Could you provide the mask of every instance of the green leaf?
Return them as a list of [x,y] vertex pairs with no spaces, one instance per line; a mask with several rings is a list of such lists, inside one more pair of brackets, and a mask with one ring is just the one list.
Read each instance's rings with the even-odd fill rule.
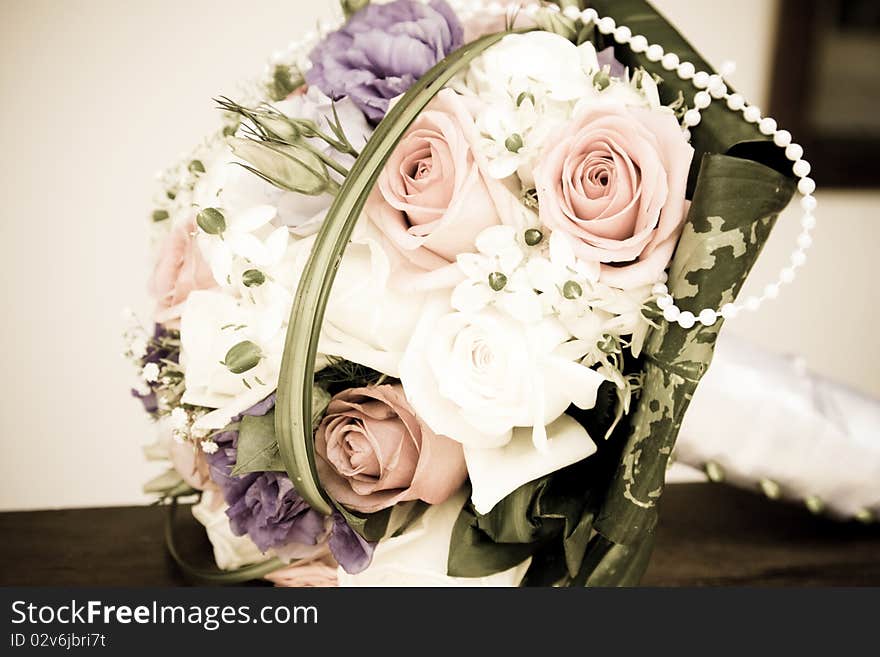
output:
[[361,514],[347,509],[334,501],[334,506],[352,528],[367,541],[376,542],[385,537],[392,511],[392,508],[387,508],[375,513],[369,514]]
[[313,431],[319,425],[330,402],[331,398],[330,393],[321,386],[315,385],[312,389],[312,423]]
[[471,505],[467,504],[462,510],[453,528],[448,559],[448,575],[456,577],[481,577],[506,570],[522,562],[538,549],[538,545],[531,543],[496,543],[478,527],[479,520]]
[[231,476],[239,476],[252,472],[277,471],[284,471],[284,465],[279,453],[278,445],[275,435],[274,420],[274,410],[263,416],[244,416],[241,421],[238,435],[236,464],[231,472]]
[[340,0],[340,4],[346,18],[350,18],[353,14],[367,6],[370,2],[370,0]]
[[[245,416],[240,420],[236,464],[231,472],[232,476],[240,476],[250,472],[285,471],[284,464],[280,454],[275,432],[275,409],[263,416]],[[314,409],[313,414],[313,430],[319,424],[330,401],[330,395],[322,388],[315,386],[313,394]]]
[[464,507],[453,529],[447,572],[452,576],[473,577],[484,576],[510,568],[539,551],[561,555],[566,571],[572,577],[579,571],[591,532],[594,504],[590,503],[592,497],[585,482],[600,481],[592,473],[596,467],[588,460],[523,485],[501,501],[487,515],[476,514],[470,504]]
[[156,442],[146,445],[142,449],[145,457],[148,461],[169,460],[169,453],[168,446],[157,440]]
[[281,101],[288,97],[295,90],[304,85],[304,79],[298,69],[284,64],[278,64],[273,68],[271,81],[267,86],[267,92],[270,98],[274,101]]
[[164,494],[183,483],[183,479],[175,469],[171,468],[165,472],[155,477],[147,482],[143,485],[143,492],[147,494]]

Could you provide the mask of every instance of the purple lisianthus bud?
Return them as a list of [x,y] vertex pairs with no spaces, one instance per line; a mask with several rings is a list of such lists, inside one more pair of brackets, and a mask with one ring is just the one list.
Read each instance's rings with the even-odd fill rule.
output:
[[617,78],[622,78],[625,76],[626,68],[623,64],[616,59],[613,46],[610,46],[597,53],[597,58],[600,68],[604,69],[607,65],[609,69],[609,76]]
[[372,4],[359,11],[339,30],[330,34],[309,54],[313,67],[306,73],[306,81],[335,100],[348,96],[374,124],[380,121],[387,111],[391,99],[405,92],[429,69],[463,44],[463,27],[445,0],[432,0],[428,5],[412,0],[396,0],[386,4]]
[[356,574],[366,569],[370,564],[375,547],[375,543],[371,543],[365,540],[350,527],[342,516],[338,512],[333,515],[333,526],[329,541],[330,550],[343,569],[350,574]]

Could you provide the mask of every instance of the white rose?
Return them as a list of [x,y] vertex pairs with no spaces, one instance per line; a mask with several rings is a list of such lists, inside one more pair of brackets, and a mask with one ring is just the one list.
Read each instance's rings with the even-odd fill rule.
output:
[[476,313],[450,312],[448,300],[436,294],[426,306],[401,363],[401,380],[408,398],[416,411],[436,432],[463,443],[466,447],[487,448],[503,446],[511,440],[514,427],[534,427],[535,443],[541,445],[544,427],[558,418],[572,403],[585,410],[594,406],[598,388],[605,378],[576,361],[584,354],[577,351],[578,344],[569,342],[570,335],[556,319],[548,318],[532,324],[524,324],[489,306]]
[[570,335],[558,320],[549,318],[527,325],[488,305],[478,313],[449,312],[448,300],[437,295],[428,302],[402,361],[400,378],[405,392],[415,411],[435,432],[462,443],[473,490],[472,498],[479,513],[487,513],[497,502],[524,483],[567,466],[591,455],[597,448],[583,427],[563,414],[570,404],[586,409],[594,407],[598,389],[606,377],[578,362],[587,352],[580,341],[569,341]]
[[463,95],[473,97],[473,111],[480,136],[478,149],[487,161],[487,170],[492,177],[501,179],[516,173],[527,188],[533,184],[532,170],[549,136],[569,119],[576,101],[595,98],[598,93],[593,84],[592,77],[599,67],[595,49],[589,41],[577,47],[565,38],[549,32],[538,31],[525,34],[507,36],[472,63],[467,71],[453,82],[453,88]]
[[[395,377],[399,377],[399,364],[411,335],[420,316],[426,293],[415,291],[405,291],[393,285],[391,264],[375,230],[364,224],[356,233],[344,253],[325,312],[318,351],[323,355],[340,357]],[[314,238],[307,238],[297,244],[299,265],[304,266],[314,244]]]
[[371,564],[367,569],[356,575],[350,575],[340,568],[338,572],[339,586],[359,587],[391,586],[398,587],[514,587],[519,585],[530,564],[530,559],[508,570],[485,577],[475,578],[452,577],[447,574],[447,564],[453,527],[467,497],[462,491],[442,504],[431,506],[414,525],[401,535],[380,542],[375,549]]
[[246,565],[263,561],[266,557],[248,536],[235,536],[232,532],[226,512],[228,506],[223,502],[221,494],[215,490],[207,490],[202,495],[200,502],[192,507],[193,516],[204,526],[214,551],[215,562],[221,570],[232,570]]
[[595,49],[590,42],[577,46],[560,35],[543,31],[535,31],[524,34],[510,34],[473,61],[463,77],[454,82],[457,91],[463,86],[480,97],[507,95],[510,91],[535,93],[536,97],[546,95],[556,101],[575,101],[593,92],[592,76],[599,68]]

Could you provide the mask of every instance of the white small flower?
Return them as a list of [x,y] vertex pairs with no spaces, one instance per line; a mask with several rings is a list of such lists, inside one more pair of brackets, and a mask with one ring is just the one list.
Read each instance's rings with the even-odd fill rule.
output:
[[213,454],[217,452],[219,447],[215,441],[209,440],[203,440],[200,444],[203,452],[207,454]]
[[476,124],[482,138],[478,146],[488,160],[488,174],[497,179],[507,178],[534,160],[541,147],[536,135],[541,116],[536,110],[534,97],[527,92],[523,92],[523,96],[492,103],[483,110],[477,118]]
[[284,226],[270,230],[266,227],[276,215],[277,211],[273,205],[259,205],[238,211],[223,211],[226,228],[220,235],[210,235],[201,231],[199,235],[200,246],[212,270],[215,280],[222,286],[232,283],[233,263],[236,258],[241,258],[258,267],[270,266],[280,261],[285,253],[289,237],[289,230]]
[[516,230],[510,226],[502,225],[488,228],[481,232],[476,239],[477,254],[460,254],[457,258],[458,265],[467,278],[454,288],[451,301],[453,308],[462,312],[478,312],[490,304],[497,306],[513,317],[525,322],[539,321],[542,316],[541,302],[527,279],[525,270],[521,266],[526,256],[525,248],[518,243]]
[[184,444],[187,440],[187,436],[186,432],[179,429],[172,429],[172,436],[175,443],[180,444]]
[[508,89],[535,89],[555,100],[574,101],[593,92],[592,75],[599,69],[596,51],[590,41],[578,46],[563,37],[549,32],[536,31],[531,33],[509,35],[472,62],[466,74],[452,85],[457,89],[464,88],[482,97],[507,94]]
[[160,369],[156,363],[147,363],[143,368],[142,373],[142,379],[148,383],[154,383],[158,381]]
[[530,261],[527,268],[530,283],[534,288],[542,292],[541,299],[547,312],[565,319],[581,316],[591,311],[590,301],[593,289],[599,277],[600,267],[598,263],[581,260],[576,257],[568,236],[560,231],[552,231],[549,240],[548,258],[535,258]]
[[[608,85],[599,92],[598,100],[602,102],[611,102],[629,106],[644,107],[652,109],[658,109],[662,106],[656,81],[650,74],[640,68],[631,75],[627,74],[624,78],[611,78]],[[595,104],[596,98],[589,98],[580,100],[575,108],[575,114],[585,105]]]
[[140,336],[133,338],[130,344],[129,350],[133,359],[140,360],[146,355],[148,348],[148,342],[144,337]]
[[192,437],[199,440],[205,438],[211,431],[202,427],[192,426],[190,434],[191,433]]
[[171,411],[170,418],[170,422],[173,429],[180,430],[186,428],[189,423],[189,418],[188,414],[184,408],[178,406]]

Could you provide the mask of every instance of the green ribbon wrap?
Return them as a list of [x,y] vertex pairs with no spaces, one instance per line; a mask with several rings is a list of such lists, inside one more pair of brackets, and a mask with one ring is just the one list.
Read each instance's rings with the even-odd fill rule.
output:
[[[717,309],[737,296],[770,233],[778,214],[787,206],[796,188],[782,150],[720,99],[702,111],[702,122],[692,129],[692,143],[696,152],[688,186],[692,202],[683,233],[672,261],[667,286],[681,309],[697,313],[704,308]],[[588,547],[580,580],[592,585],[621,585],[637,583],[648,563],[644,555],[653,538],[667,464],[685,413],[696,387],[711,362],[714,346],[723,321],[719,319],[711,328],[698,324],[689,330],[661,320],[644,345],[644,386],[629,419],[629,431],[619,465],[595,519],[596,534]],[[693,48],[659,13],[643,0],[598,0],[590,4],[602,15],[607,15],[665,49],[694,64],[697,70],[714,72]],[[664,79],[660,87],[664,102],[672,101],[680,91],[689,102],[696,90],[691,83],[623,47],[617,49],[619,59],[629,66],[640,66]]]

